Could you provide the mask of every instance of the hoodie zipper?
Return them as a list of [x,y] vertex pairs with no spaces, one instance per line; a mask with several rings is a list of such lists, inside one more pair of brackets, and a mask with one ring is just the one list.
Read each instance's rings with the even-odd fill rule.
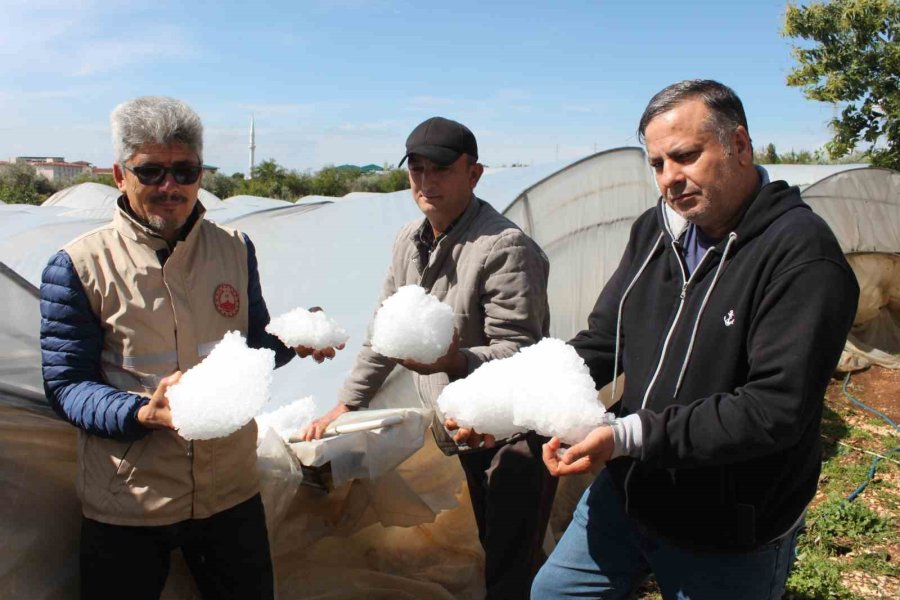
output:
[[683,280],[678,308],[672,324],[667,333],[656,369],[646,389],[642,400],[641,409],[645,409],[651,393],[657,381],[662,369],[674,331],[678,324],[686,302],[686,293],[688,288],[703,265],[711,252],[706,252],[690,276],[687,275],[686,269],[679,249],[680,245],[677,240],[672,240],[672,247],[681,271]]
[[693,349],[700,321],[704,312],[710,296],[717,284],[723,269],[730,250],[733,244],[737,239],[737,233],[731,232],[728,237],[728,241],[723,251],[723,254],[712,281],[709,288],[703,298],[691,335],[685,358],[680,371],[673,395],[673,399],[677,397],[680,390]]

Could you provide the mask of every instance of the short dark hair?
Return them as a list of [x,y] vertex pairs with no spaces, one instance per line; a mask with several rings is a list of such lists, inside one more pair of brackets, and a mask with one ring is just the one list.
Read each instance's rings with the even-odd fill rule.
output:
[[709,123],[723,147],[730,148],[729,136],[740,125],[749,131],[746,116],[741,100],[731,88],[713,80],[694,79],[681,81],[666,87],[651,98],[640,119],[637,138],[643,143],[646,128],[652,119],[686,101],[697,98],[701,99],[711,112]]

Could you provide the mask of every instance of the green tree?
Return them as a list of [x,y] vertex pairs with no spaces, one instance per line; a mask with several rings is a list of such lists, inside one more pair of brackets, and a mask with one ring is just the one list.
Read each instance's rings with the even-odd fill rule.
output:
[[[229,195],[250,195],[294,201],[308,195],[343,196],[352,191],[392,192],[409,187],[407,172],[403,169],[392,169],[382,173],[366,175],[358,168],[327,166],[315,173],[301,172],[284,168],[273,159],[268,159],[253,169],[253,178],[249,180],[239,180],[236,173],[229,179],[237,184]],[[207,185],[205,179],[204,187],[223,198],[227,197]]]
[[409,189],[409,183],[407,171],[404,169],[392,169],[378,174],[362,175],[352,182],[351,191],[376,192],[387,193],[405,189]]
[[330,196],[342,196],[350,192],[352,181],[358,177],[359,171],[345,170],[339,169],[333,166],[326,166],[318,172],[312,178],[312,193],[317,195]]
[[807,98],[844,106],[841,115],[830,122],[835,136],[825,147],[833,159],[850,154],[859,143],[869,144],[866,153],[875,165],[900,169],[900,41],[896,38],[900,30],[900,4],[895,0],[833,0],[829,2],[813,2],[805,6],[789,4],[786,9],[783,36],[808,41],[804,46],[794,46],[792,52],[798,64],[787,77],[787,85],[802,88]]
[[113,177],[111,174],[83,174],[76,177],[72,180],[66,183],[66,187],[89,182],[97,183],[113,187],[117,187]]
[[225,199],[232,196],[239,185],[237,181],[231,177],[225,175],[218,172],[212,173],[207,172],[203,174],[202,187],[221,199]]
[[251,180],[238,180],[235,173],[231,180],[236,182],[236,186],[231,195],[249,195],[288,200],[296,200],[297,196],[292,191],[291,181],[293,175],[273,159],[268,159],[253,168]]
[[778,157],[780,163],[787,164],[832,164],[836,161],[829,161],[822,150],[817,150],[813,151],[805,150],[794,151],[793,149],[787,152],[782,152]]
[[306,173],[298,173],[297,171],[291,170],[285,174],[282,183],[283,192],[292,200],[296,200],[310,194],[312,190],[312,179],[310,175]]
[[44,177],[37,175],[35,168],[29,164],[21,162],[0,166],[0,201],[9,204],[30,204],[39,205],[50,195],[56,191],[56,187]]
[[268,159],[253,168],[252,173],[252,179],[258,179],[270,182],[275,182],[279,180],[279,178],[283,177],[286,171],[273,159]]
[[758,164],[776,164],[780,162],[784,162],[780,156],[779,156],[773,143],[769,143],[763,149],[754,150],[754,162]]

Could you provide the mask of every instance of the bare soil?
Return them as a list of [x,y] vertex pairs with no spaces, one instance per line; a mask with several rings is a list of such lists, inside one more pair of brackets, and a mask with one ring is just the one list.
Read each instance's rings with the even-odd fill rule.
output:
[[[882,413],[896,423],[900,422],[900,371],[874,366],[866,370],[852,374],[846,391],[869,407]],[[886,422],[851,402],[843,392],[844,381],[842,377],[831,382],[826,393],[826,404],[851,426],[873,434],[870,440],[860,439],[853,440],[853,447],[884,455],[891,449],[884,447],[884,436],[897,436],[896,431]],[[900,470],[893,468],[879,468],[875,479],[883,493],[877,494],[864,492],[857,498],[882,516],[893,520],[895,530],[899,528],[897,507],[900,502]],[[900,576],[888,575],[849,570],[843,574],[842,579],[845,586],[860,597],[868,599],[900,598]],[[868,548],[867,552],[886,553],[890,562],[895,565],[900,561],[900,540],[895,538],[887,543]],[[860,456],[854,451],[840,458],[841,463],[859,461]],[[900,460],[900,452],[889,456],[893,461]],[[818,493],[814,503],[822,500]],[[849,554],[843,559],[850,560]],[[867,455],[867,460],[871,460],[871,455]]]

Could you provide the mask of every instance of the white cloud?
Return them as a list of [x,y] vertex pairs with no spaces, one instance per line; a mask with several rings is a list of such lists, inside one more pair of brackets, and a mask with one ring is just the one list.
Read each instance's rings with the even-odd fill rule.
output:
[[142,37],[124,40],[98,39],[84,41],[72,54],[73,58],[71,73],[77,76],[87,76],[99,73],[116,71],[132,65],[152,62],[156,60],[179,59],[195,56],[199,53],[189,40],[189,34],[184,28],[171,26],[159,29]]
[[[3,60],[5,74],[84,76],[113,71],[141,62],[195,56],[198,52],[192,41],[191,31],[183,26],[162,24],[142,28],[130,20],[141,7],[138,2],[117,6],[94,1],[68,2],[53,0],[41,0],[37,2],[16,0],[5,6],[3,17],[0,21],[0,60]],[[110,29],[108,23],[118,17],[129,26],[124,29]]]

